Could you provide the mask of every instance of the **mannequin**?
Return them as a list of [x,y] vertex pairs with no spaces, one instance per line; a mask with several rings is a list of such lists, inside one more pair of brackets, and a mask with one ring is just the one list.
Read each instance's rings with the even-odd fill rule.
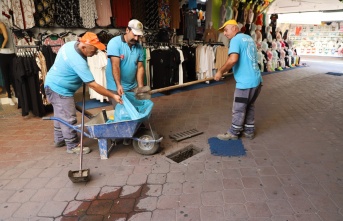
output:
[[226,9],[226,20],[229,20],[233,19],[233,8],[232,10],[233,6],[233,2],[235,1],[231,0],[228,0],[228,5]]
[[264,56],[265,60],[264,58],[265,62],[264,69],[263,71],[265,72],[267,71],[267,67],[266,63],[268,60],[267,52],[268,46],[267,42],[265,41],[267,41],[265,38],[261,44],[261,47],[262,51],[261,51]]
[[233,19],[237,21],[238,22],[237,20],[238,16],[238,8],[240,1],[239,0],[235,0],[233,4]]
[[12,99],[12,94],[11,85],[14,89],[15,88],[14,83],[14,77],[12,74],[12,66],[13,58],[15,57],[14,50],[10,48],[6,48],[9,42],[9,38],[7,30],[5,23],[4,23],[0,21],[0,46],[1,44],[0,53],[0,67],[4,80],[4,86],[7,93],[8,101],[10,105],[14,105],[15,104]]
[[282,69],[279,65],[279,55],[277,51],[277,44],[275,38],[272,43],[272,50],[273,58],[272,62],[273,66],[273,69],[278,70],[282,70]]
[[280,52],[280,66],[283,70],[284,69],[286,68],[285,61],[285,52],[286,51],[282,50]]
[[226,19],[226,12],[227,14],[226,9],[227,11],[226,6],[226,1],[228,0],[222,0],[222,3],[220,7],[220,23],[219,25],[220,27],[225,23]]
[[268,48],[267,51],[268,62],[267,63],[267,70],[268,72],[275,71],[275,69],[273,67],[273,54],[270,48]]
[[261,31],[262,27],[259,25],[257,25],[256,28],[255,32],[256,36],[256,42],[261,43],[262,41],[262,35]]
[[255,42],[256,42],[256,25],[255,24],[251,24],[250,32],[250,36],[252,37]]
[[271,28],[272,27],[268,26],[266,28],[266,35],[268,46],[271,47],[272,39],[273,39],[272,36],[271,32]]

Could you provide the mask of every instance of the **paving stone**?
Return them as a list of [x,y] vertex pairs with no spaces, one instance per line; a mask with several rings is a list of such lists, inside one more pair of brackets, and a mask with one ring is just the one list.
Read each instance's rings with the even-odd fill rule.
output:
[[143,185],[142,187],[142,191],[141,195],[142,197],[147,196],[155,196],[157,197],[161,195],[162,189],[162,185]]
[[112,186],[122,186],[126,185],[127,180],[129,176],[130,175],[121,175],[115,174],[117,175],[111,176],[109,177],[107,181],[107,185]]
[[55,201],[51,201],[46,203],[45,203],[43,207],[41,209],[38,214],[38,216],[54,217],[58,217],[58,216],[62,215],[64,210],[68,204],[68,202],[61,202]]
[[80,217],[85,214],[87,210],[91,204],[91,202],[83,201],[73,201],[69,202],[65,209],[64,208],[63,215],[68,216]]
[[128,177],[127,184],[127,185],[131,185],[132,186],[145,184],[147,181],[147,175],[145,174],[132,174]]
[[244,195],[242,190],[234,189],[230,189],[222,191],[223,195],[224,202],[227,203],[242,203],[242,204],[246,202]]
[[222,191],[224,189],[223,184],[221,179],[214,180],[214,179],[212,180],[204,180],[204,182],[202,184],[202,190],[205,191],[211,192],[212,191]]
[[119,187],[105,186],[103,187],[102,187],[100,192],[98,196],[98,199],[102,199],[104,200],[106,199],[113,200],[118,198],[121,191],[121,188]]
[[136,198],[140,196],[141,194],[142,187],[140,186],[124,186],[122,189],[121,193],[120,194],[120,198]]
[[135,206],[134,211],[152,211],[156,209],[157,201],[157,197],[140,197],[142,198],[137,198]]
[[86,201],[90,201],[96,199],[101,189],[97,187],[87,187],[89,188],[84,188],[80,189],[76,197],[74,198],[77,200]]
[[224,221],[225,219],[224,211],[222,206],[204,206],[200,208],[200,216],[202,221],[210,221],[214,220],[219,221]]
[[21,206],[21,204],[19,203],[11,203],[5,202],[7,203],[1,203],[0,206],[0,212],[2,219],[6,219],[11,217],[13,213],[17,211]]
[[166,182],[172,183],[173,182],[177,182],[181,183],[185,182],[185,176],[184,172],[169,172],[171,173],[167,173],[167,178]]
[[219,206],[224,204],[224,200],[223,197],[222,192],[218,191],[214,192],[203,192],[201,193],[201,197],[202,205],[209,206]]
[[202,204],[201,194],[199,193],[194,193],[190,194],[184,194],[180,195],[179,200],[179,206],[183,208],[187,207],[194,208],[198,208],[203,205]]
[[56,201],[71,201],[75,199],[79,191],[79,189],[75,188],[61,188],[54,197],[53,200]]
[[6,201],[8,202],[14,202],[23,203],[29,201],[29,200],[37,191],[38,190],[30,189],[22,189],[24,190],[20,190],[15,193],[13,193],[15,194]]
[[185,221],[196,220],[200,220],[200,212],[199,208],[186,208],[182,207],[184,208],[179,208],[176,212],[176,220]]
[[249,202],[245,204],[247,211],[250,217],[267,217],[265,218],[271,217],[272,214],[271,213],[266,203],[260,202]]
[[130,214],[129,215],[127,220],[130,221],[150,221],[152,216],[152,212],[134,212]]
[[266,202],[272,214],[278,216],[289,216],[294,214],[294,212],[290,205],[287,201],[288,200],[271,200]]
[[128,198],[124,198],[122,199],[117,199],[113,201],[113,205],[110,211],[111,213],[120,214],[126,214],[130,213],[134,211],[135,201],[135,199]]
[[163,184],[167,181],[166,180],[167,175],[165,174],[149,174],[148,177],[147,183],[150,184]]
[[167,210],[163,210],[157,209],[153,211],[152,216],[152,221],[158,221],[162,220],[167,221],[175,221],[176,219],[176,211],[171,209]]
[[44,203],[42,202],[26,202],[22,204],[21,205],[15,212],[14,212],[12,216],[16,218],[26,218],[37,217],[39,212],[44,205]]
[[162,194],[165,195],[180,195],[182,192],[182,184],[180,183],[165,183],[163,186]]
[[240,220],[238,219],[246,220],[250,217],[249,216],[247,212],[246,208],[244,204],[227,204],[229,205],[224,205],[224,210],[225,218],[229,220]]
[[175,209],[179,207],[180,199],[179,201],[179,196],[168,196],[170,195],[166,196],[162,195],[163,196],[158,197],[157,205],[157,209],[163,209],[161,210],[168,209]]
[[104,200],[100,199],[102,200],[95,200],[91,202],[91,204],[87,210],[86,214],[87,212],[88,216],[89,214],[96,215],[108,215],[113,204],[114,203],[113,200]]
[[37,202],[45,202],[52,201],[52,200],[58,191],[57,189],[47,189],[43,188],[45,189],[38,189],[36,193],[31,197],[30,201]]

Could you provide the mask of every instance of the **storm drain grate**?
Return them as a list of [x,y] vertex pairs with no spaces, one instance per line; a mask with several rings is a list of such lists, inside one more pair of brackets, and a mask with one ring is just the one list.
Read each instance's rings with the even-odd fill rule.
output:
[[199,131],[196,129],[193,129],[186,131],[173,134],[174,135],[170,135],[170,138],[177,140],[175,141],[180,141],[197,135],[204,133],[200,131]]
[[174,161],[175,162],[179,163],[203,151],[197,148],[193,145],[189,145],[180,150],[167,156],[166,157]]

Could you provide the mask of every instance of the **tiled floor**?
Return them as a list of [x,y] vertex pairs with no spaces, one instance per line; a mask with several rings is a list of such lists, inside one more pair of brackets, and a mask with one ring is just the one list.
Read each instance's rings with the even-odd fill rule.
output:
[[[343,77],[323,74],[329,71],[342,72],[343,59],[321,59],[303,57],[303,61],[311,66],[265,76],[262,92],[256,104],[256,120],[257,134],[254,140],[242,139],[247,152],[247,157],[218,157],[210,154],[207,140],[219,133],[225,132],[230,123],[234,81],[230,76],[223,84],[152,99],[155,104],[150,121],[152,127],[164,137],[161,152],[153,156],[142,156],[134,152],[132,148],[119,145],[112,151],[108,160],[100,160],[97,140],[85,139],[85,144],[94,150],[84,157],[84,168],[89,168],[91,172],[91,179],[88,183],[74,184],[67,177],[68,170],[79,170],[78,156],[66,154],[65,148],[53,148],[53,127],[51,121],[45,121],[33,116],[23,118],[15,106],[0,105],[0,220],[163,220],[260,221],[323,220],[328,221],[343,220]],[[202,148],[202,152],[181,163],[176,163],[164,157],[190,144]],[[172,141],[168,135],[193,128],[200,130],[203,134],[178,142]],[[101,110],[92,110],[95,114]]]

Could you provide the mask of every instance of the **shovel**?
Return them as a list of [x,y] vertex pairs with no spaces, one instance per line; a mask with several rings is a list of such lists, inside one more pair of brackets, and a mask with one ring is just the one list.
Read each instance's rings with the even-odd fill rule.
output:
[[142,86],[144,87],[139,87],[135,88],[133,92],[135,93],[135,95],[136,99],[140,100],[144,100],[151,99],[151,90],[150,86]]
[[68,174],[69,179],[74,183],[82,182],[86,182],[89,180],[90,174],[90,169],[82,169],[83,151],[83,144],[84,128],[84,124],[85,106],[85,83],[83,83],[83,90],[82,107],[81,126],[81,132],[80,151],[80,170],[76,171],[69,171]]

